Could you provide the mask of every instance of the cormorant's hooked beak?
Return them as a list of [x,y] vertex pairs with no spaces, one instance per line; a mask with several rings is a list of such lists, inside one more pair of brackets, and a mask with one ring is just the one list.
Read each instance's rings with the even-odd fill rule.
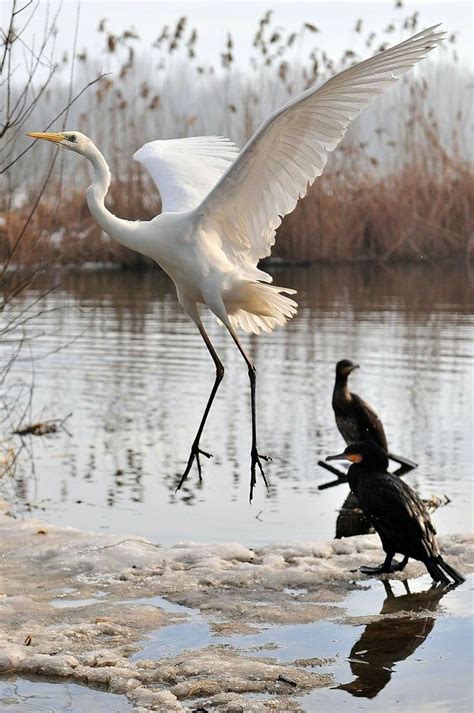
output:
[[347,460],[354,463],[362,462],[362,455],[354,453],[350,454],[344,452],[339,454],[325,457],[325,461],[340,460]]
[[58,143],[64,139],[64,135],[61,133],[48,133],[28,132],[26,135],[32,138],[37,139],[43,139],[51,142]]
[[353,364],[350,368],[350,372],[355,371],[353,370],[358,369],[361,367],[357,364]]

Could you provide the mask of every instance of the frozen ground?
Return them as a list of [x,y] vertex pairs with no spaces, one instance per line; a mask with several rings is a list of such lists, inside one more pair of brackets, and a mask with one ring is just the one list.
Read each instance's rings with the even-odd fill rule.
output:
[[[92,710],[99,705],[101,711],[215,711],[227,713],[320,710],[319,696],[339,683],[331,665],[339,654],[334,644],[332,658],[318,638],[324,632],[345,632],[345,628],[364,625],[366,640],[391,631],[392,623],[401,636],[407,615],[388,598],[379,614],[369,613],[360,603],[371,585],[357,570],[360,563],[376,563],[382,558],[377,536],[362,536],[345,540],[281,544],[250,549],[239,544],[205,545],[182,543],[166,548],[135,537],[128,538],[53,527],[32,519],[21,521],[9,516],[6,505],[0,517],[0,554],[1,558],[0,639],[1,701],[19,705],[18,711],[40,710],[27,703],[28,682],[45,682],[37,696],[48,696],[44,686],[60,679],[67,681],[70,711]],[[472,572],[473,536],[458,535],[442,539],[443,550],[450,563],[465,573]],[[422,633],[411,632],[409,641],[426,638],[426,624],[441,596],[422,592],[415,606],[411,595],[410,623],[417,620],[425,627]],[[297,646],[288,645],[279,656],[283,636],[298,637],[298,631],[314,627],[314,638],[302,657]],[[413,562],[406,571],[411,581],[424,573],[424,567]],[[394,660],[406,659],[397,650],[381,670],[385,676]],[[77,684],[87,685],[101,702],[87,703],[87,690]],[[350,655],[369,655],[370,642]],[[365,686],[352,660],[351,670]],[[387,684],[378,677],[374,690]],[[63,710],[50,704],[49,710]]]

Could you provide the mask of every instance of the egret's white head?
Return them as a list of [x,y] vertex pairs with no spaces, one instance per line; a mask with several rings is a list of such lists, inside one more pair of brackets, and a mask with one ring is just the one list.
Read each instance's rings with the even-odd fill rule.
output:
[[85,135],[77,131],[71,130],[73,131],[68,131],[53,133],[41,133],[33,132],[27,133],[27,136],[36,139],[43,139],[54,143],[63,148],[74,151],[78,153],[87,155],[90,150],[94,148],[93,142]]

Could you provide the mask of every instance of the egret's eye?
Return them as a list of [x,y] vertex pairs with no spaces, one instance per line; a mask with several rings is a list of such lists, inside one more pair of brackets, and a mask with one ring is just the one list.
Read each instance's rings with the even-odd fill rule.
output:
[[75,134],[71,134],[67,136],[67,140],[73,143],[77,142],[77,136]]

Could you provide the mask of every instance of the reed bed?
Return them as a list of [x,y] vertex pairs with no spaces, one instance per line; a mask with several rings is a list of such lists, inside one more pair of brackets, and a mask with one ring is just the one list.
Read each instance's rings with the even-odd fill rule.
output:
[[[455,35],[449,37],[440,62],[425,64],[402,81],[398,88],[380,99],[364,114],[330,158],[326,170],[280,227],[273,256],[289,262],[336,261],[360,259],[469,259],[472,255],[474,188],[472,169],[472,141],[471,76],[456,64]],[[333,58],[318,48],[318,28],[307,22],[295,32],[275,27],[271,12],[262,17],[254,37],[254,51],[247,68],[235,62],[233,36],[223,37],[223,51],[216,67],[200,62],[198,33],[184,17],[172,28],[164,28],[151,48],[145,47],[133,30],[114,32],[104,20],[98,29],[110,72],[71,110],[68,126],[89,134],[105,154],[114,176],[108,200],[109,208],[124,218],[149,219],[160,211],[159,195],[148,177],[130,157],[146,140],[205,134],[227,135],[241,146],[267,114],[300,91],[352,63],[419,30],[417,14],[405,16],[401,8],[398,22],[375,33],[361,19],[354,29],[354,43],[341,57]],[[105,236],[90,216],[84,199],[89,173],[85,160],[63,154],[15,254],[16,263],[55,259],[62,263],[110,262],[133,266],[145,264],[147,260],[124,249]],[[0,202],[0,261],[7,257],[41,182],[51,147],[38,145],[10,170],[8,187]],[[48,84],[48,98],[28,119],[28,128],[39,129],[54,115],[54,104],[63,102],[68,90],[60,73]],[[77,83],[89,81],[97,72],[97,60],[78,52],[74,58]],[[65,57],[62,64],[65,73],[73,58]]]

